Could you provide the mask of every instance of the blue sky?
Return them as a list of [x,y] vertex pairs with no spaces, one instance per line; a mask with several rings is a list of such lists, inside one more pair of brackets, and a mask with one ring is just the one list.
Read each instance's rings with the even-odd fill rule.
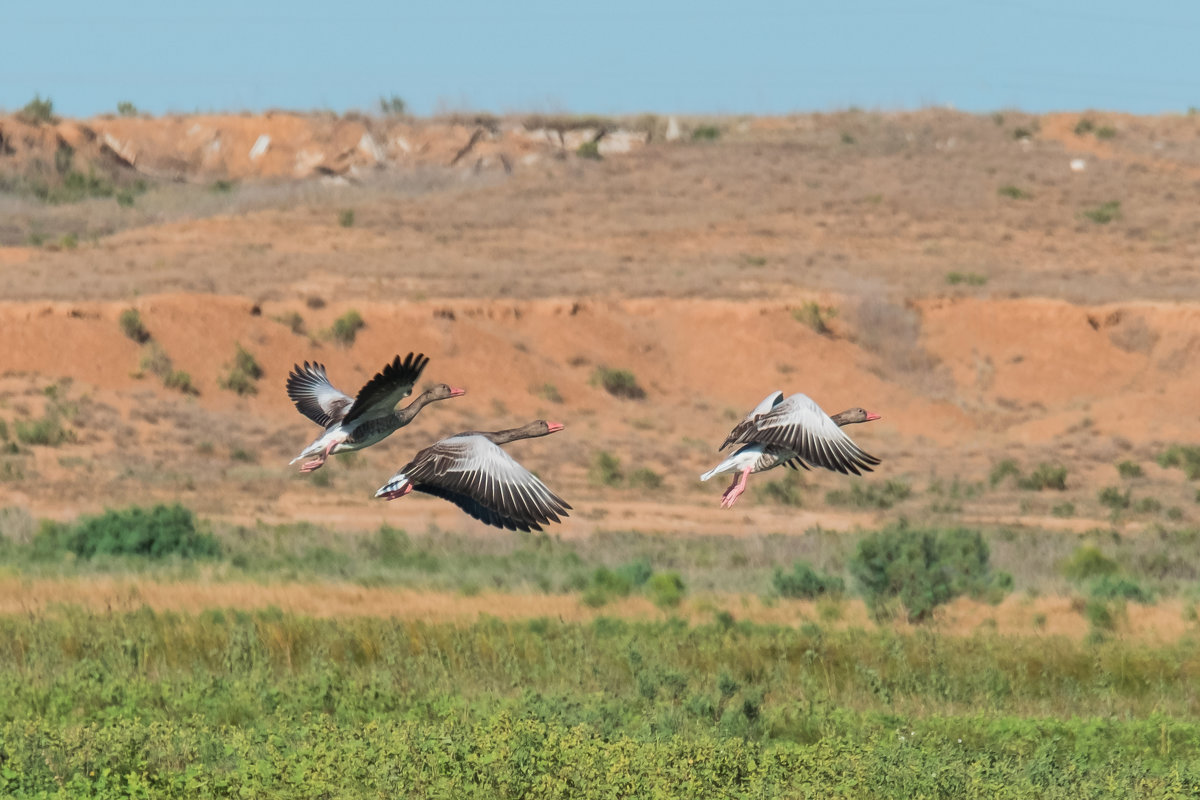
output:
[[1152,113],[1200,107],[1200,2],[1192,0],[1058,2],[945,0],[840,0],[738,3],[610,0],[503,3],[468,0],[417,3],[358,0],[352,3],[212,0],[200,3],[140,0],[58,0],[54,3],[14,3],[5,7],[0,25],[0,109],[17,110],[36,93],[52,98],[59,113],[76,116],[112,111],[124,99],[151,113],[179,111],[290,109],[374,109],[381,95],[399,95],[418,115],[447,110],[575,112],[779,113],[856,107],[894,109],[949,104],[973,112],[1015,107],[1035,111],[1093,108]]

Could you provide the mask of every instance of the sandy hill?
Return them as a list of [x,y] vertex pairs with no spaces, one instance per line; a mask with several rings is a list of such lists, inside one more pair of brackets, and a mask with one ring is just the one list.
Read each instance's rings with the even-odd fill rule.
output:
[[[666,120],[540,128],[511,120],[392,121],[297,115],[63,121],[51,126],[0,118],[0,174],[6,177],[0,253],[0,417],[10,452],[0,457],[0,502],[62,517],[112,504],[177,498],[203,511],[243,519],[309,518],[412,526],[468,524],[453,510],[425,497],[378,505],[369,495],[408,455],[441,433],[518,424],[540,415],[567,423],[567,432],[514,450],[579,508],[565,534],[626,527],[683,532],[762,532],[871,523],[878,507],[848,508],[825,495],[852,484],[838,475],[808,474],[802,510],[749,494],[732,514],[715,507],[722,486],[697,482],[731,423],[772,389],[807,392],[830,411],[861,404],[885,418],[849,432],[884,465],[864,482],[907,515],[1087,528],[1111,522],[1097,492],[1112,484],[1157,501],[1116,519],[1128,531],[1196,519],[1195,493],[1180,471],[1153,463],[1168,446],[1196,441],[1200,303],[1195,263],[1200,234],[1190,213],[1200,187],[1200,120],[1091,114],[985,117],[929,111],[904,114],[848,114],[684,122],[682,139],[666,141]],[[315,478],[297,476],[285,463],[317,433],[289,405],[282,384],[293,362],[317,358],[351,392],[394,354],[411,350],[432,356],[426,379],[465,385],[469,395],[430,410],[416,425],[353,460],[336,459]],[[88,168],[113,180],[114,192],[46,203],[29,187],[38,174],[54,181]],[[987,478],[1007,458],[1026,475],[1043,463],[1067,468],[1066,491],[1031,491]],[[640,467],[661,476],[662,487],[604,485],[592,469],[601,452],[617,456],[626,477]],[[255,394],[240,396],[222,387],[240,345],[264,371]],[[613,397],[596,382],[601,368],[628,370],[647,393],[642,401]],[[366,324],[350,345],[327,335],[337,318],[353,310]],[[28,443],[30,426],[48,419],[65,432],[55,445]],[[126,310],[135,309],[152,340],[135,343],[119,323]],[[1143,476],[1125,484],[1113,465],[1129,459],[1144,467]],[[190,392],[166,386],[156,372],[186,374]],[[604,130],[598,160],[578,152]],[[65,144],[73,154],[65,171],[54,160]]]

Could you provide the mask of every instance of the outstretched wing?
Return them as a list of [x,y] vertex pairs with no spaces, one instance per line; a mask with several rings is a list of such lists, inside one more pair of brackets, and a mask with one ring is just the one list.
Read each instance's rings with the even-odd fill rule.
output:
[[880,460],[860,449],[826,413],[810,398],[802,394],[794,394],[776,405],[771,410],[757,418],[736,439],[736,443],[758,443],[786,448],[795,454],[801,461],[845,474],[861,475],[863,471],[872,471],[872,466],[880,464]]
[[783,392],[776,390],[765,398],[740,422],[735,426],[723,444],[718,448],[719,452],[735,442],[744,441],[743,436],[754,429],[756,420],[776,407],[783,399]]
[[304,366],[294,365],[286,383],[288,395],[300,412],[317,424],[324,427],[341,420],[354,403],[353,399],[333,386],[327,377],[324,364],[304,362]]
[[542,482],[499,447],[480,435],[470,434],[451,437],[421,451],[413,461],[401,470],[409,479],[416,490],[448,500],[473,517],[487,524],[511,530],[541,530],[541,526],[568,516],[569,505],[546,487]]
[[343,422],[348,425],[356,420],[382,417],[392,413],[397,403],[411,394],[414,385],[419,378],[429,359],[422,354],[414,354],[410,352],[402,362],[399,355],[364,385],[354,400],[353,405],[346,414]]

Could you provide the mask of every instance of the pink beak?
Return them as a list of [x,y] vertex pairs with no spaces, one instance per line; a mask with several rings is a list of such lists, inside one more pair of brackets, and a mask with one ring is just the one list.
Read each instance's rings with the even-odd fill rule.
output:
[[555,422],[547,422],[548,433],[556,432],[561,430],[565,427],[563,424]]
[[450,387],[450,397],[455,397],[464,395],[467,391],[465,389],[456,387]]
[[881,419],[881,415],[868,412],[865,421],[871,421]]

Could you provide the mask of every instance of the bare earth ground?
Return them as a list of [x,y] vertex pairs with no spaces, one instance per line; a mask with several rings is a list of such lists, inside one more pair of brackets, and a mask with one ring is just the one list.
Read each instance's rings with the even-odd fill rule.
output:
[[[58,206],[0,192],[0,322],[0,416],[9,432],[57,407],[74,441],[0,456],[0,506],[24,506],[36,516],[64,518],[123,504],[177,499],[203,515],[237,521],[311,521],[359,529],[386,523],[413,530],[478,528],[454,508],[425,496],[386,504],[370,499],[375,489],[418,448],[456,430],[506,428],[539,416],[567,423],[564,433],[510,449],[577,508],[559,535],[632,529],[684,535],[866,528],[897,516],[1053,528],[1071,536],[1101,525],[1134,535],[1167,521],[1159,511],[1110,520],[1097,491],[1119,482],[1114,463],[1133,459],[1145,473],[1127,486],[1175,511],[1170,525],[1195,525],[1200,516],[1193,485],[1153,460],[1167,445],[1195,443],[1200,389],[1200,223],[1200,118],[1076,114],[995,118],[925,110],[901,115],[855,113],[722,121],[719,141],[650,142],[596,161],[509,133],[487,136],[482,156],[448,166],[474,130],[463,124],[408,130],[409,152],[381,133],[395,157],[354,172],[355,136],[294,117],[143,121],[90,121],[157,181],[166,163],[191,184],[155,183],[128,209],[108,198]],[[884,463],[866,482],[906,481],[914,495],[889,513],[846,510],[823,500],[850,480],[825,473],[807,475],[806,508],[779,507],[749,493],[731,513],[716,507],[723,484],[698,482],[732,423],[775,388],[808,393],[830,412],[861,404],[884,419],[848,432]],[[411,427],[351,460],[335,458],[316,482],[286,464],[318,431],[293,411],[282,387],[292,363],[316,359],[350,393],[393,355],[411,350],[431,356],[425,380],[466,386],[468,396],[432,407]],[[228,148],[248,149],[261,129],[278,142],[347,139],[325,172],[297,180],[276,163],[237,158],[216,164],[170,148],[201,123],[223,131]],[[985,484],[993,464],[1010,457],[1027,472],[1043,461],[1068,467],[1067,492],[985,488],[947,510],[933,487]],[[187,372],[198,395],[167,389],[140,365],[144,349],[121,332],[118,317],[134,307],[175,368]],[[600,487],[588,471],[601,450],[664,477],[659,491]],[[265,372],[255,396],[239,397],[218,385],[240,343]],[[631,370],[648,394],[644,400],[615,399],[592,381],[599,366]],[[323,333],[351,308],[367,322],[352,346],[338,346]],[[824,309],[830,331],[821,334],[802,320],[812,302]],[[1111,222],[1095,222],[1086,213],[1114,200],[1121,204]],[[487,609],[487,598],[459,599],[454,614]],[[1084,116],[1114,136],[1074,133]],[[176,607],[169,593],[190,588],[159,586],[154,603]],[[45,591],[91,596],[91,585]]]

